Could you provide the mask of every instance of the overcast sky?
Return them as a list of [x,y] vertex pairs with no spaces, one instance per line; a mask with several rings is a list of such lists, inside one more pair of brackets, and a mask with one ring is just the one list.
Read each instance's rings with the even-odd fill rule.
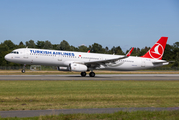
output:
[[37,42],[37,40],[43,41],[48,40],[53,44],[59,44],[63,40],[68,41],[70,45],[78,46],[84,44],[87,46],[91,45],[94,43],[99,43],[104,47],[108,46],[110,49],[114,46],[121,46],[124,52],[131,47],[136,47],[143,48],[146,46],[151,47],[161,36],[165,36],[169,37],[168,42],[171,45],[176,42],[179,42],[179,0],[0,0],[0,42],[3,42],[5,40],[12,40],[15,44],[19,44],[21,40],[24,43],[31,39]]

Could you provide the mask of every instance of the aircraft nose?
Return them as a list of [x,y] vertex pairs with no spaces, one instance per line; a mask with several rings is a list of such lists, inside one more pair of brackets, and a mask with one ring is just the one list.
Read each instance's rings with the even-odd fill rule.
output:
[[6,58],[4,59],[8,61],[10,58],[9,54],[8,54],[7,55],[6,54],[4,58]]

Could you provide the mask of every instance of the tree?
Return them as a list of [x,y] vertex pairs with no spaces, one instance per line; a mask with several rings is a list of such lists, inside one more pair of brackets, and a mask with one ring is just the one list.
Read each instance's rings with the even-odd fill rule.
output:
[[1,53],[3,51],[9,51],[10,50],[8,46],[5,44],[0,44],[0,49]]
[[11,51],[7,45],[3,43],[1,43],[0,46],[0,59],[1,63],[0,61],[0,66],[7,66],[8,64],[6,63],[10,63],[4,59],[4,56],[10,52]]
[[175,42],[173,45],[173,52],[174,58],[173,58],[175,61],[173,65],[172,66],[178,67],[179,65],[179,42]]
[[30,41],[26,41],[26,46],[30,48],[35,48],[36,46],[36,45],[33,40],[28,40]]
[[164,60],[173,60],[174,59],[173,48],[171,45],[167,44],[166,45],[163,57]]
[[19,46],[23,46],[24,45],[22,41],[19,43]]
[[91,48],[91,52],[96,53],[104,53],[105,51],[106,50],[101,47],[103,46],[97,43],[93,43],[95,44],[92,44]]
[[68,42],[64,40],[58,45],[57,44],[57,49],[60,50],[70,50],[70,46]]
[[6,46],[10,49],[8,50],[11,50],[15,49],[16,46],[15,45],[11,40],[5,40],[3,44],[4,45],[8,45]]
[[89,49],[84,45],[82,45],[78,47],[78,51],[83,52],[87,52]]
[[124,55],[124,53],[121,48],[120,46],[119,46],[115,48],[115,54],[120,55]]
[[177,52],[175,60],[173,65],[171,66],[174,67],[179,67],[179,52]]
[[115,46],[113,46],[110,51],[109,53],[111,54],[115,54]]
[[43,48],[45,43],[43,42],[45,41],[37,41],[36,46],[37,48],[42,49]]
[[175,42],[173,45],[174,48],[179,48],[179,42]]
[[108,53],[109,51],[109,49],[106,45],[105,49],[105,53]]
[[18,48],[25,48],[25,46],[22,41],[21,41],[17,47]]
[[57,45],[59,44],[52,44],[54,50],[57,50]]
[[124,55],[124,53],[121,48],[120,46],[115,47],[114,45],[109,52],[111,54]]
[[144,47],[142,50],[141,48],[140,54],[139,52],[138,56],[142,56],[146,54],[147,52],[147,51]]
[[47,49],[52,49],[53,47],[50,41],[48,41],[48,40],[44,42],[44,47],[42,48]]
[[70,47],[70,51],[79,51],[79,49],[74,46],[71,45]]
[[[140,52],[140,48],[134,48],[131,54],[131,56],[138,56]],[[128,53],[130,51],[128,50],[126,53]],[[130,47],[130,49],[131,49],[131,48]]]

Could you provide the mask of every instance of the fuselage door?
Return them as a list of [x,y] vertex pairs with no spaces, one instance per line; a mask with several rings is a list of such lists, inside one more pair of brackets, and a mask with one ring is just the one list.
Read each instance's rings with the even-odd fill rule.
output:
[[141,59],[141,67],[145,67],[146,62],[145,59]]
[[23,58],[28,59],[28,53],[27,49],[24,49]]
[[62,61],[62,55],[58,55],[58,61]]

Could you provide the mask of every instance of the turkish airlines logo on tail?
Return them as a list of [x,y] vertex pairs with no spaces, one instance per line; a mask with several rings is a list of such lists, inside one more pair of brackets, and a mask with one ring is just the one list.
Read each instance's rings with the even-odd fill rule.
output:
[[164,51],[164,49],[162,45],[158,43],[157,43],[150,49],[149,53],[151,57],[155,59],[159,59],[162,58]]

